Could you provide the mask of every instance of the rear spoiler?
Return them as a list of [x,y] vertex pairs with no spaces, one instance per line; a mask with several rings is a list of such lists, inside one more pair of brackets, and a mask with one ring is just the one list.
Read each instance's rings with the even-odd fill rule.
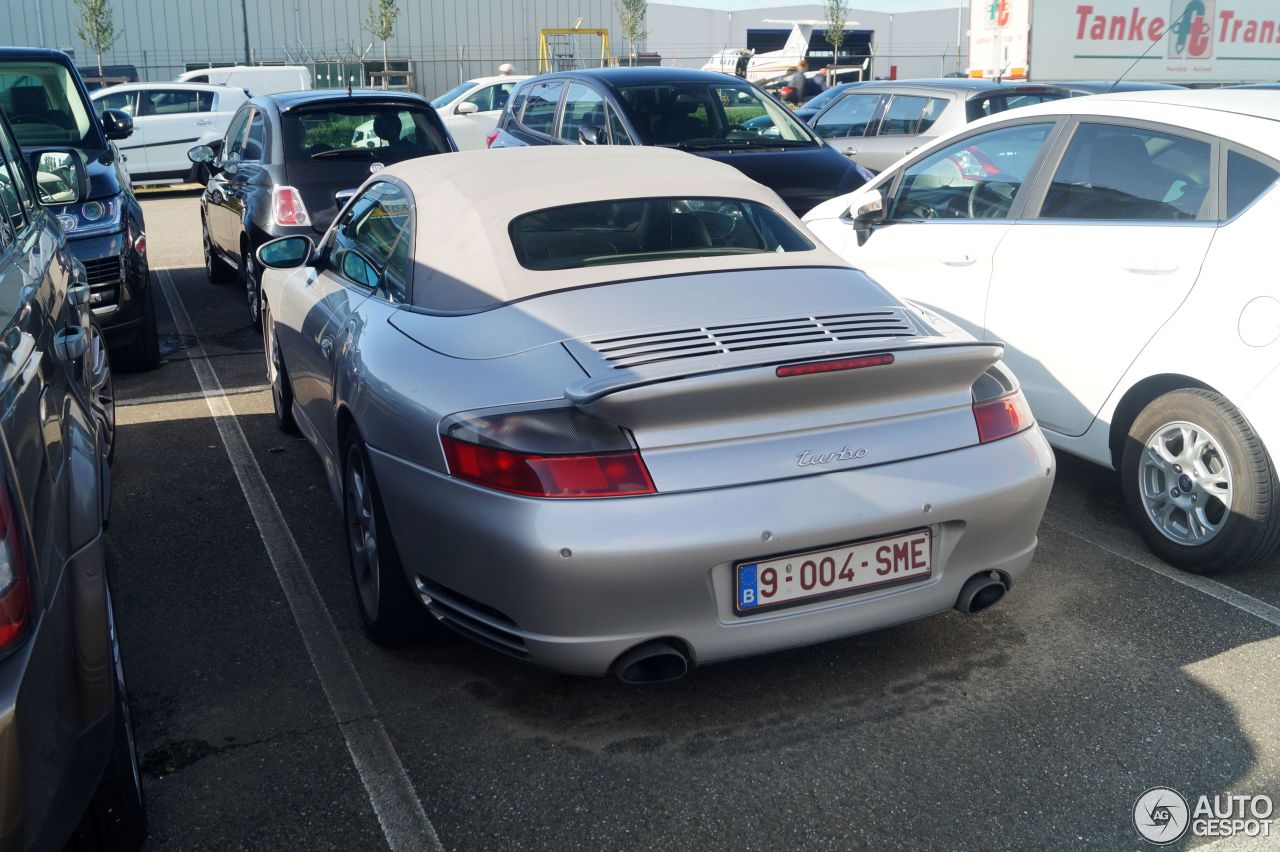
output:
[[955,341],[931,337],[889,342],[882,346],[869,346],[865,340],[853,345],[825,347],[804,357],[788,356],[730,365],[717,362],[698,370],[685,361],[659,371],[640,372],[631,370],[617,370],[616,374],[583,379],[565,387],[565,398],[577,407],[586,406],[612,394],[658,384],[701,378],[721,377],[731,384],[738,374],[747,371],[875,353],[903,353],[953,349],[974,350],[972,354],[988,358],[992,363],[1003,357],[1003,343],[971,340]]
[[304,99],[288,103],[280,107],[281,114],[287,114],[310,108],[349,104],[355,101],[362,105],[379,106],[429,106],[430,102],[421,96],[411,93],[404,93],[398,96],[377,91],[376,96],[367,96],[375,90],[363,90],[357,89],[350,95],[344,93],[331,96]]

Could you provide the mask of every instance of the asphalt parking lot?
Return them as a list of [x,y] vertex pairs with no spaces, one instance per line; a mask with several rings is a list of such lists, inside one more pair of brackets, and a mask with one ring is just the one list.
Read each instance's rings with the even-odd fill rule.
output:
[[249,327],[242,289],[208,283],[201,264],[197,194],[167,191],[144,196],[153,275],[167,298],[159,313],[165,364],[152,374],[118,376],[119,425],[108,554],[150,811],[151,848],[525,848],[556,849],[1143,848],[1131,821],[1135,799],[1147,788],[1167,785],[1185,794],[1280,794],[1280,561],[1215,581],[1183,574],[1151,557],[1127,523],[1114,474],[1063,456],[1033,570],[998,607],[977,617],[951,614],[848,640],[695,670],[682,682],[642,688],[546,673],[443,632],[396,651],[366,641],[353,600],[340,515],[329,497],[319,461],[304,440],[275,430],[259,335]]

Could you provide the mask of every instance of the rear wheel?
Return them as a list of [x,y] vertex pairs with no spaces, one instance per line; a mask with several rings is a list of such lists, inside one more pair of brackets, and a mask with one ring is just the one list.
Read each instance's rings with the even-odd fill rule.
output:
[[255,329],[262,330],[262,303],[258,264],[251,245],[245,244],[242,250],[242,260],[241,265],[243,280],[251,324]]
[[202,215],[202,236],[204,263],[206,276],[210,282],[217,284],[228,283],[231,278],[231,271],[224,261],[218,257],[213,247],[206,219]]
[[68,845],[70,850],[103,850],[120,851],[141,849],[146,833],[146,809],[139,762],[131,719],[115,620],[108,592],[108,607],[115,685],[115,700],[112,747],[108,761],[88,809],[81,819]]
[[346,443],[343,499],[350,563],[358,606],[367,636],[379,644],[399,644],[420,636],[425,624],[425,616],[413,595],[390,533],[366,448],[354,430]]
[[1268,454],[1240,412],[1218,393],[1199,389],[1182,389],[1165,394],[1149,404],[1131,425],[1121,467],[1128,511],[1151,550],[1170,563],[1195,573],[1212,574],[1250,565],[1271,553],[1280,539],[1280,485]]
[[269,305],[264,302],[262,319],[264,351],[267,374],[271,388],[275,418],[278,428],[285,433],[293,434],[297,432],[297,426],[292,411],[293,393],[281,352]]

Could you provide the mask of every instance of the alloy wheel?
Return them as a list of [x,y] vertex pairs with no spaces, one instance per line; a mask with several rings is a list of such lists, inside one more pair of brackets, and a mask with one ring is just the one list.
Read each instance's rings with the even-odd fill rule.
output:
[[90,405],[93,416],[98,425],[101,438],[103,455],[108,461],[112,458],[116,425],[116,403],[114,395],[114,385],[109,353],[103,334],[96,324],[91,324],[90,337],[87,355],[88,381],[90,392]]
[[1173,542],[1186,546],[1200,546],[1212,541],[1222,530],[1230,515],[1234,486],[1230,464],[1219,440],[1203,427],[1187,421],[1174,421],[1158,428],[1146,442],[1138,469],[1140,494],[1144,508],[1156,529]]
[[378,546],[372,494],[362,454],[356,444],[348,452],[345,496],[348,537],[355,583],[363,610],[371,621],[376,619],[379,607],[380,587]]
[[263,317],[264,353],[265,358],[267,375],[273,399],[273,405],[278,418],[283,410],[283,402],[281,360],[278,344],[271,321],[270,309],[263,306]]
[[251,322],[256,326],[260,324],[262,311],[262,307],[256,262],[251,250],[244,255],[244,281]]
[[210,239],[210,235],[208,230],[207,221],[202,217],[201,223],[202,227],[202,239],[203,257],[206,275],[210,280],[214,279],[216,271],[214,265],[216,261],[213,254]]

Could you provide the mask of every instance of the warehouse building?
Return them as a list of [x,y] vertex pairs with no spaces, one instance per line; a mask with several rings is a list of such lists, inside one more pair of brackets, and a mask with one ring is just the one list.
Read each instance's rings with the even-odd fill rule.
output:
[[[135,67],[142,80],[167,80],[193,68],[246,62],[306,64],[312,68],[317,86],[373,83],[382,69],[382,51],[366,30],[367,1],[353,0],[111,0],[119,39],[103,57],[104,64]],[[541,47],[545,65],[600,65],[602,50],[615,61],[626,61],[627,50],[612,0],[401,0],[397,34],[387,45],[395,85],[434,96],[464,79],[496,73],[499,64],[512,63],[519,73],[537,73]],[[954,0],[853,0],[849,16],[848,56],[866,64],[868,76],[935,76],[964,69],[968,61],[960,45],[967,45],[967,12]],[[726,0],[651,0],[642,52],[665,65],[697,67],[722,48],[756,46],[763,50],[787,35],[787,20],[822,20],[826,3],[790,4],[744,9]],[[8,0],[7,11],[10,43],[60,48],[73,52],[82,68],[95,65],[95,57],[75,34],[79,11],[72,0]],[[539,37],[543,29],[576,27],[585,34],[550,36],[545,46]],[[610,38],[607,46],[588,30],[606,30]]]

